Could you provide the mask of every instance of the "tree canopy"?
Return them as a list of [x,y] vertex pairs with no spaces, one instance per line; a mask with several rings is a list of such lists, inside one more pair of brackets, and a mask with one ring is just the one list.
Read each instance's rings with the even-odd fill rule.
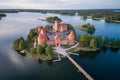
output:
[[38,51],[35,51],[39,54],[42,54],[43,52],[43,47],[42,47],[39,45],[38,45],[36,50]]
[[51,22],[54,23],[56,19],[57,20],[60,22],[62,21],[62,20],[56,16],[53,17],[47,17],[46,20],[47,22]]
[[35,28],[31,29],[30,29],[29,33],[28,33],[26,41],[30,42],[34,42],[35,39],[37,35],[37,29]]
[[51,45],[48,45],[46,49],[46,54],[50,57],[52,54],[53,50]]
[[23,37],[19,37],[21,38],[14,40],[13,44],[13,48],[16,50],[22,50],[26,49],[26,45],[27,46],[25,41]]
[[81,47],[87,47],[96,48],[100,48],[102,44],[103,39],[102,38],[101,36],[96,37],[98,36],[94,36],[90,34],[81,34],[80,37],[79,42]]

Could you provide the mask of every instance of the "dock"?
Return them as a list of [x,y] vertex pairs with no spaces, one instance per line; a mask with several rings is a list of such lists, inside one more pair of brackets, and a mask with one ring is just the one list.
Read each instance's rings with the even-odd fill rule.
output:
[[58,59],[54,60],[53,61],[53,62],[57,62],[61,61],[60,55],[58,53]]

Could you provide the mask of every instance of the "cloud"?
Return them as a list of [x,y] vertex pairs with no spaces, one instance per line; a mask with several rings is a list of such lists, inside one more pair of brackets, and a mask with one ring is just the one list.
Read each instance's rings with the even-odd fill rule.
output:
[[0,8],[21,8],[26,9],[24,8],[29,9],[88,9],[93,8],[91,9],[100,8],[120,8],[120,4],[119,6],[120,0],[0,0]]

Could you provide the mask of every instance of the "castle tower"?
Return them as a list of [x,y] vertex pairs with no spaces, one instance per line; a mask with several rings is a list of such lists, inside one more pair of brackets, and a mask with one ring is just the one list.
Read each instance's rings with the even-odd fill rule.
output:
[[45,29],[42,29],[40,33],[42,36],[44,40],[48,40],[47,36],[46,31]]
[[75,35],[73,31],[72,30],[68,36],[69,44],[74,44],[75,40]]
[[40,33],[43,28],[42,26],[38,26],[37,30],[38,28],[38,33]]
[[55,37],[54,35],[55,45],[56,46],[60,46],[61,41],[60,43],[60,38],[57,34]]
[[47,40],[48,40],[46,32],[46,30],[42,28],[43,29],[39,28],[38,27],[38,32],[40,30],[38,38],[38,45],[41,45],[42,43],[43,42]]
[[63,32],[67,30],[68,26],[67,24],[63,23],[64,24],[60,24],[60,31]]
[[55,20],[54,25],[53,27],[55,31],[58,31],[59,29],[59,21],[57,20]]
[[41,34],[39,34],[38,39],[38,45],[41,45],[44,40]]

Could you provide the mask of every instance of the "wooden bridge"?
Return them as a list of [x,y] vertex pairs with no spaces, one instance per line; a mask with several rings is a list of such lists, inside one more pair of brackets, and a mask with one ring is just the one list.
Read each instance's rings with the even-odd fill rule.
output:
[[94,80],[82,67],[69,56],[67,56],[67,57],[78,70],[89,80]]
[[73,59],[70,57],[66,51],[67,50],[69,49],[66,49],[66,50],[62,48],[59,46],[55,48],[57,50],[54,52],[58,52],[58,53],[63,55],[67,57],[76,68],[89,80],[94,80],[82,67]]

